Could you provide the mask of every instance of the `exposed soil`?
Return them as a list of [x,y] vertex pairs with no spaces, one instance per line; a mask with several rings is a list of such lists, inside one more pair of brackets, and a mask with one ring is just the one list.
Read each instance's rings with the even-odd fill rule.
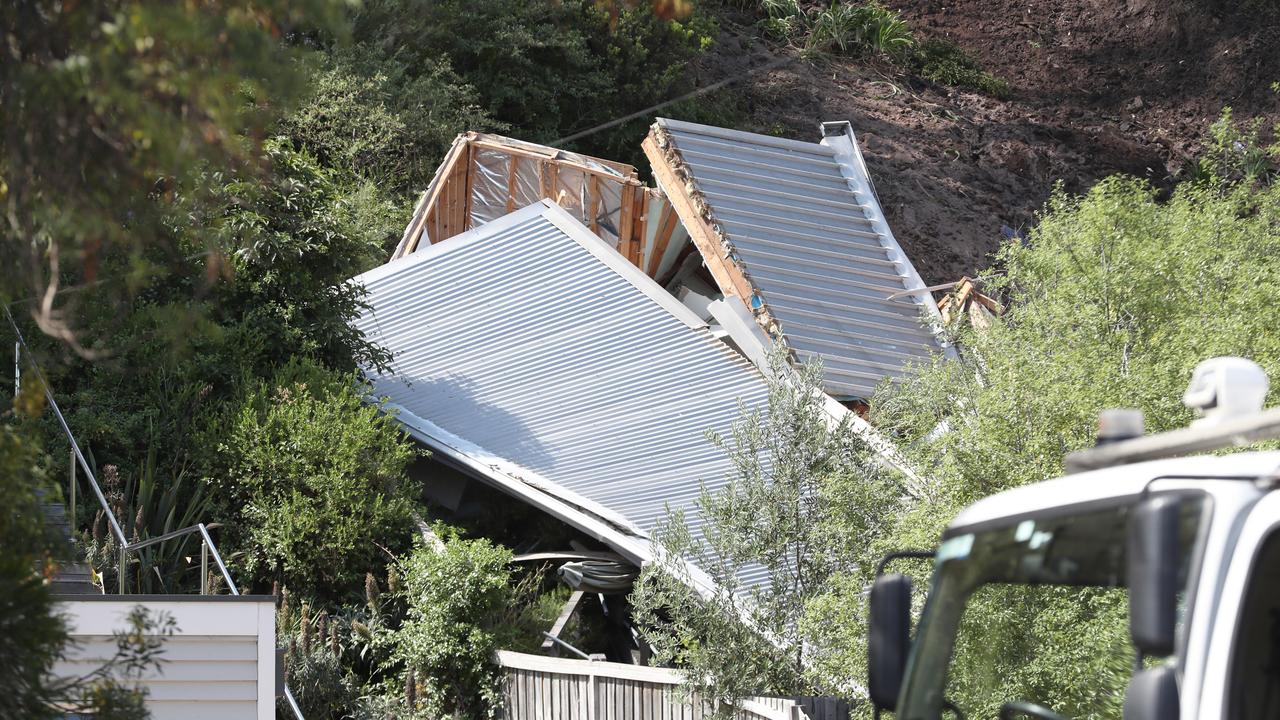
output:
[[[1225,105],[1232,105],[1238,118],[1257,116],[1280,122],[1280,96],[1269,87],[1280,78],[1280,10],[1265,9],[1279,0],[1232,3],[1209,0],[1001,0],[889,0],[920,37],[947,37],[979,57],[986,68],[1012,86],[1008,101],[911,80],[890,67],[851,61],[812,63],[801,60],[754,76],[740,87],[754,126],[800,139],[815,139],[821,120],[850,120],[859,138],[891,227],[927,283],[941,283],[986,267],[1003,237],[1029,229],[1057,181],[1071,192],[1083,192],[1102,177],[1121,172],[1143,177],[1162,187],[1169,186],[1199,146],[1203,133]],[[779,52],[749,37],[753,29],[728,22],[717,51],[702,70],[708,77],[721,77],[766,63]]]

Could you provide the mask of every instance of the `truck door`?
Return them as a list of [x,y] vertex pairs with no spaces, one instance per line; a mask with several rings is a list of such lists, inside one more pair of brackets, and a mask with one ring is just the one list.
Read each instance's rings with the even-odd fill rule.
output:
[[1241,529],[1222,588],[1222,594],[1213,628],[1201,707],[1207,711],[1220,707],[1217,717],[1238,720],[1269,720],[1280,717],[1280,492],[1272,491],[1253,506]]

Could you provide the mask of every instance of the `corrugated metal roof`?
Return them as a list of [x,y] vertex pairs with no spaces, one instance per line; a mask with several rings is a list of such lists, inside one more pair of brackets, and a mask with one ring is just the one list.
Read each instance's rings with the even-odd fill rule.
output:
[[[393,355],[387,373],[369,372],[378,395],[388,397],[406,428],[440,455],[558,515],[610,544],[635,561],[652,559],[646,537],[665,516],[667,507],[685,511],[694,530],[702,526],[695,505],[701,487],[722,488],[732,465],[706,437],[708,429],[726,434],[743,408],[763,408],[767,400],[766,380],[750,362],[711,335],[704,322],[560,208],[545,201],[424,249],[355,278],[368,289],[368,308],[356,322],[359,328]],[[757,570],[744,580],[762,580]]]
[[943,349],[933,332],[921,320],[921,314],[938,315],[932,297],[887,227],[848,122],[826,124],[822,143],[809,143],[659,118],[656,125],[695,185],[736,262],[750,280],[759,302],[801,360],[819,356],[824,363],[826,391],[840,398],[866,398],[884,378],[900,378],[905,365]]

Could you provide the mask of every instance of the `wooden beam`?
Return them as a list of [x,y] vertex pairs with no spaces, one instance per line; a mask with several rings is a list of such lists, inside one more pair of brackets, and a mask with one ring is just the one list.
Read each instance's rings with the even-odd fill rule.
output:
[[[528,149],[486,140],[476,140],[471,142],[471,147],[482,147],[486,150],[495,150],[511,155],[517,155],[534,160],[541,160],[584,172],[583,173],[621,183],[622,179],[609,171],[591,167],[574,161],[558,158],[559,151],[548,146],[547,152],[536,152]],[[613,168],[623,173],[623,177],[633,177],[636,169],[626,164],[625,168],[630,169],[630,173],[623,172],[623,168]],[[607,161],[593,158],[603,165],[614,165]]]
[[754,309],[751,300],[754,290],[740,267],[727,255],[727,251],[709,222],[695,206],[692,199],[686,194],[684,182],[680,179],[651,134],[642,143],[642,148],[650,162],[654,175],[665,190],[668,199],[703,258],[705,264],[722,292],[739,298],[750,308]]
[[476,163],[474,148],[468,147],[466,161],[460,165],[463,169],[462,188],[462,196],[460,204],[460,218],[458,225],[460,233],[471,228],[471,210],[472,180],[475,171]]
[[[560,615],[558,616],[548,634],[558,639],[564,628],[575,613],[585,594],[582,590],[578,590],[573,592],[562,608]],[[544,638],[541,647],[543,651],[554,649],[557,645],[549,638]]]
[[435,228],[437,237],[439,233],[438,223],[440,216],[437,206],[459,157],[470,141],[473,133],[465,133],[458,136],[438,168],[435,178],[419,204],[421,220],[414,223],[406,233],[407,242],[404,246],[404,251],[397,256],[407,255],[415,251],[420,243],[423,232],[428,232],[428,243],[436,241],[428,229]]
[[599,222],[600,188],[599,178],[595,176],[584,176],[587,188],[586,209],[590,223],[590,228],[592,232],[598,236],[600,227]]
[[[624,183],[620,189],[620,199],[619,220],[617,228],[618,234],[619,252],[625,247],[629,248],[635,243],[632,231],[634,222],[635,202],[635,186],[629,183]],[[633,258],[632,263],[639,265]]]
[[645,247],[645,241],[648,235],[648,225],[649,205],[656,192],[640,183],[636,186],[635,197],[635,210],[633,214],[633,226],[632,235],[640,248],[641,268],[647,261],[647,251]]
[[666,202],[663,207],[656,232],[652,254],[649,260],[648,274],[652,277],[658,272],[662,259],[665,255],[678,220],[677,216],[670,202]]

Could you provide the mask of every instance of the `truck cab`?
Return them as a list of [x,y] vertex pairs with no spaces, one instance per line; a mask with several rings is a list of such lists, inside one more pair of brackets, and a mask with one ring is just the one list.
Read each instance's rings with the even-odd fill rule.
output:
[[[911,720],[947,717],[1029,717],[1053,720],[1072,716],[1054,705],[1051,691],[1043,697],[996,697],[1000,670],[981,649],[1001,643],[1019,631],[991,621],[1001,608],[1039,602],[1087,603],[1115,622],[1080,627],[1082,634],[1111,626],[1116,635],[1104,657],[1083,654],[1076,659],[1086,671],[1085,684],[1096,683],[1096,702],[1087,711],[1088,717],[1280,719],[1280,451],[1179,457],[1182,452],[1230,446],[1280,434],[1280,414],[1269,412],[1238,412],[1210,423],[1161,435],[1125,437],[1068,459],[1069,466],[1098,468],[993,495],[966,508],[949,525],[933,555],[933,572],[927,597],[911,640],[910,582],[904,575],[881,572],[870,592],[869,689],[877,714],[884,708]],[[969,708],[952,691],[958,681],[966,683]],[[993,692],[977,703],[973,699],[986,678]],[[1098,647],[1097,639],[1082,640],[1081,646]],[[1138,463],[1134,459],[1175,455]]]

